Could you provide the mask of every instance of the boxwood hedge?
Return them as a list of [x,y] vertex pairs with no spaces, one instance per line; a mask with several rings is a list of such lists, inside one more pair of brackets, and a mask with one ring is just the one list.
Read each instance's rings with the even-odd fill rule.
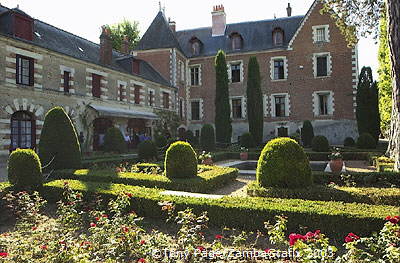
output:
[[[157,203],[163,201],[173,201],[179,211],[190,206],[197,213],[207,210],[211,225],[233,227],[251,230],[264,230],[264,221],[273,220],[275,216],[285,214],[288,218],[288,232],[298,231],[300,227],[312,230],[318,229],[332,237],[336,237],[341,239],[351,231],[360,235],[367,235],[374,231],[378,230],[384,225],[384,218],[388,215],[398,214],[398,208],[393,206],[374,205],[355,203],[349,203],[326,201],[314,201],[295,199],[286,199],[251,197],[234,197],[228,196],[218,199],[214,199],[163,195],[161,189],[115,184],[92,182],[83,182],[75,180],[67,180],[72,189],[88,193],[85,197],[90,199],[92,194],[100,194],[106,199],[112,197],[121,192],[128,192],[132,194],[132,208],[141,216],[161,218],[166,216]],[[60,199],[62,193],[65,180],[57,180],[45,184],[43,194],[49,201],[56,201]]]

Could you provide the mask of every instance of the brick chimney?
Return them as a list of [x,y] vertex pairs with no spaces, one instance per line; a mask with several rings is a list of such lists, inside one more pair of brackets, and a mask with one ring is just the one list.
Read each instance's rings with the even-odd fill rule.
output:
[[226,24],[226,16],[223,5],[218,5],[213,7],[212,18],[212,36],[221,36],[225,34]]
[[121,46],[121,50],[120,51],[125,54],[129,54],[130,52],[130,43],[128,37],[125,35],[122,42]]
[[110,65],[112,60],[112,44],[110,35],[110,31],[106,26],[102,26],[102,32],[100,36],[100,63],[107,65]]
[[290,5],[290,3],[288,3],[288,7],[286,8],[287,12],[287,16],[290,17],[292,13],[292,9]]
[[169,17],[168,22],[169,22],[169,26],[172,32],[175,33],[176,31],[176,22],[175,21],[171,21]]

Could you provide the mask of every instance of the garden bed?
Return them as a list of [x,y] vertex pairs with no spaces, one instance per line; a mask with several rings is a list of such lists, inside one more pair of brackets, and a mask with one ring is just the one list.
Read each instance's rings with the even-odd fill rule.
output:
[[[207,211],[210,218],[210,223],[217,226],[233,227],[252,230],[263,229],[265,221],[272,221],[274,216],[282,214],[289,217],[288,228],[289,232],[298,231],[300,227],[312,230],[319,229],[330,236],[342,239],[347,233],[352,232],[363,235],[379,230],[383,225],[385,216],[398,214],[398,207],[392,206],[375,205],[326,201],[312,201],[296,199],[263,198],[249,197],[225,197],[218,199],[213,199],[189,197],[183,197],[162,195],[160,189],[124,185],[93,182],[82,182],[75,180],[67,180],[72,189],[88,193],[87,198],[92,198],[89,194],[100,194],[106,199],[114,196],[121,192],[128,192],[132,194],[133,202],[133,207],[140,215],[159,218],[166,215],[160,211],[158,201],[173,201],[179,210],[189,207],[193,208],[195,212]],[[57,180],[47,183],[44,187],[43,195],[49,200],[57,201],[62,193],[65,180]]]
[[93,170],[89,169],[71,170],[65,170],[55,172],[55,178],[70,179],[75,179],[83,181],[87,181],[113,183],[142,186],[153,188],[153,187],[171,190],[204,193],[209,193],[235,180],[238,174],[238,170],[233,168],[224,167],[199,165],[199,172],[197,177],[185,179],[172,179],[164,176],[161,167],[155,164],[138,164],[135,166],[136,172],[121,171],[109,169],[97,169]]
[[400,188],[371,188],[373,187],[364,188],[333,186],[327,186],[317,185],[306,188],[299,189],[265,188],[260,186],[254,181],[247,186],[247,195],[255,197],[287,198],[309,200],[332,201],[339,201],[347,203],[353,203],[353,202],[370,204],[383,205],[400,206]]
[[361,187],[374,187],[385,188],[389,187],[394,188],[400,188],[400,173],[390,172],[348,172],[341,175],[337,174],[328,173],[322,172],[313,172],[313,179],[314,183],[319,184],[327,184],[331,182],[341,185]]

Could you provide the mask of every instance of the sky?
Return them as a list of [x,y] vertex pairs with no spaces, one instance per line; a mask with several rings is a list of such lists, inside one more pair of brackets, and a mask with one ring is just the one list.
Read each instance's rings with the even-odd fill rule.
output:
[[[25,12],[35,18],[99,44],[99,38],[101,25],[118,23],[124,19],[138,21],[141,34],[144,33],[158,12],[160,7],[159,0],[116,0],[110,1],[88,0],[70,0],[65,2],[52,0],[0,0],[1,5],[11,8],[18,6]],[[248,0],[244,1],[230,0],[203,0],[199,1],[187,0],[162,0],[161,5],[165,10],[165,15],[175,22],[178,30],[201,27],[211,26],[211,12],[214,5],[224,4],[228,23],[260,20],[286,16],[287,2],[291,3],[293,16],[306,14],[314,0]],[[378,65],[377,56],[378,47],[372,38],[360,40],[358,48],[360,69],[364,66],[372,66],[375,78]]]

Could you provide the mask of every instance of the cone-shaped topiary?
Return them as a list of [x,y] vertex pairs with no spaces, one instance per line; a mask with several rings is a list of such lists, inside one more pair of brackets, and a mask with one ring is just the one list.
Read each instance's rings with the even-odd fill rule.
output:
[[318,152],[327,152],[331,149],[328,148],[330,147],[329,142],[325,136],[319,135],[317,136],[315,136],[312,140],[312,150]]
[[301,132],[301,137],[303,145],[303,146],[307,147],[311,146],[312,142],[312,140],[314,137],[314,133],[312,123],[308,120],[307,120],[303,122],[303,126]]
[[213,126],[210,124],[204,124],[201,130],[200,139],[200,145],[202,149],[203,150],[209,152],[214,151],[215,149],[215,134]]
[[170,145],[166,152],[164,164],[166,176],[170,178],[189,178],[197,176],[197,165],[198,161],[195,152],[190,144],[186,142],[179,141]]
[[353,138],[351,137],[346,137],[344,141],[344,146],[347,147],[351,147],[355,146],[355,142]]
[[145,141],[140,142],[138,146],[138,151],[139,159],[146,161],[150,161],[157,158],[157,147],[153,141],[149,140],[145,140]]
[[122,153],[126,152],[127,148],[127,144],[121,132],[118,128],[114,127],[112,127],[107,130],[105,135],[104,138],[104,151],[109,152],[115,152]]
[[357,140],[357,147],[361,149],[375,149],[376,147],[376,141],[372,135],[368,133],[364,133],[360,135]]
[[308,158],[303,149],[297,142],[292,139],[282,137],[270,141],[266,144],[259,158],[256,173],[257,182],[260,186],[267,187],[296,188],[306,187],[312,184],[312,176]]
[[55,157],[49,168],[54,169],[63,169],[80,168],[81,162],[81,155],[80,146],[75,128],[72,123],[69,117],[62,107],[56,107],[48,111],[45,117],[44,123],[40,138],[39,147],[39,156],[42,164],[45,166]]
[[15,188],[23,190],[36,190],[42,187],[43,183],[42,171],[41,164],[40,160],[38,156],[33,150],[29,149],[17,149],[10,154],[8,162],[8,180]]
[[245,132],[247,133],[244,133],[240,136],[239,143],[241,147],[250,148],[255,146],[255,143],[254,138],[250,132]]

